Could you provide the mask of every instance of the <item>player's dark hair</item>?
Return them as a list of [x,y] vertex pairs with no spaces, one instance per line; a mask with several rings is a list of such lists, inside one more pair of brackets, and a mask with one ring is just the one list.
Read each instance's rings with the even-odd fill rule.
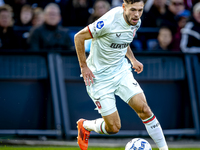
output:
[[143,1],[145,5],[145,2],[146,4],[147,0],[122,0],[126,3],[129,4],[133,4],[134,3]]

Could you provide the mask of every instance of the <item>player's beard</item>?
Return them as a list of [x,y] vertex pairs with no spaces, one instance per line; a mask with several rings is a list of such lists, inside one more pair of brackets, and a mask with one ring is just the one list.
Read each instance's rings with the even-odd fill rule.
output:
[[132,24],[129,20],[128,15],[124,14],[125,15],[125,19],[128,24],[134,26],[138,23],[136,23]]

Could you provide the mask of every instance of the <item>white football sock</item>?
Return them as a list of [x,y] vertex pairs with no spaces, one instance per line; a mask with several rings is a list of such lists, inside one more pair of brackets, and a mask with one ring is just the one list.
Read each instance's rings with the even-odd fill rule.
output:
[[101,134],[107,134],[108,135],[107,131],[105,129],[105,123],[103,118],[98,118],[100,119],[93,120],[89,121],[91,120],[87,120],[83,122],[83,127],[89,131],[94,131]]
[[164,147],[159,148],[159,150],[168,150],[168,146],[164,146]]
[[154,115],[154,113],[151,117],[145,120],[143,120],[143,122],[150,136],[154,141],[160,150],[168,150],[168,147],[164,137],[162,129],[158,121]]

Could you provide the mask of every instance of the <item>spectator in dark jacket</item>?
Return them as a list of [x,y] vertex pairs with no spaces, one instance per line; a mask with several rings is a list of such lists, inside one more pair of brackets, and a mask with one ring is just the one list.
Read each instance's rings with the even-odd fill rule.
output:
[[163,21],[163,17],[167,11],[168,9],[167,4],[166,6],[166,1],[168,0],[154,0],[153,4],[148,12],[145,12],[142,19],[142,26],[145,27],[161,27]]
[[32,26],[31,20],[32,20],[33,15],[33,11],[31,6],[26,4],[26,5],[23,6],[20,13],[20,17],[15,23],[16,26],[23,26],[21,27],[28,26]]
[[91,0],[68,0],[65,6],[64,7],[62,17],[63,18],[62,22],[63,26],[87,26],[88,24],[88,20],[90,16],[91,15],[89,11],[92,7],[93,5],[93,1]]
[[181,29],[184,28],[188,20],[191,15],[190,11],[186,10],[184,10],[184,11],[177,15],[176,17],[178,24],[178,26],[175,34],[173,35],[172,46],[173,49],[171,50],[176,51],[181,51],[180,47],[181,35]]
[[31,19],[32,21],[33,12],[32,7],[29,5],[27,4],[23,6],[21,10],[19,20],[18,18],[15,22],[15,28],[19,28],[15,31],[17,36],[19,48],[23,49],[27,49],[28,47],[27,43],[27,39],[29,35],[29,31],[32,26]]
[[107,12],[110,10],[110,5],[108,1],[106,0],[96,0],[93,7],[94,12],[92,13],[88,20],[88,24],[92,23],[98,19],[102,16]]
[[200,53],[200,2],[197,2],[193,8],[193,17],[185,26],[181,31],[182,35],[180,46],[182,51],[184,52],[193,53]]
[[167,51],[171,50],[172,34],[171,30],[169,29],[171,28],[165,27],[164,26],[160,28],[159,31],[157,39],[157,41],[152,44],[149,48],[150,51]]
[[51,3],[47,5],[44,10],[44,19],[45,23],[40,26],[36,27],[31,30],[30,35],[28,39],[28,42],[30,46],[30,49],[35,51],[44,50],[68,50],[72,48],[72,42],[69,36],[69,34],[67,30],[60,26],[59,27],[59,23],[61,19],[60,10],[58,5],[54,3]]
[[42,8],[38,7],[37,7],[33,10],[33,14],[32,25],[34,26],[38,26],[43,24],[44,22],[44,13]]
[[164,21],[163,20],[162,26],[166,26],[170,27],[170,28],[172,31],[173,35],[175,34],[178,26],[178,21],[177,23],[176,17],[177,15],[185,10],[184,0],[170,0],[167,12],[165,14],[163,17]]
[[15,34],[13,30],[13,23],[12,12],[12,8],[8,5],[4,5],[0,7],[0,49],[16,49],[17,47],[17,41],[15,37]]

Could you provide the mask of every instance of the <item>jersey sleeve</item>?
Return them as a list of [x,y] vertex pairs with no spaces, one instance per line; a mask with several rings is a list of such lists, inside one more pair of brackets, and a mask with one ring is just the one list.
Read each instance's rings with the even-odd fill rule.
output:
[[109,27],[110,21],[107,20],[109,19],[105,19],[101,18],[91,24],[89,26],[88,24],[88,29],[92,38],[96,38],[104,35],[108,33],[109,33],[110,25]]

